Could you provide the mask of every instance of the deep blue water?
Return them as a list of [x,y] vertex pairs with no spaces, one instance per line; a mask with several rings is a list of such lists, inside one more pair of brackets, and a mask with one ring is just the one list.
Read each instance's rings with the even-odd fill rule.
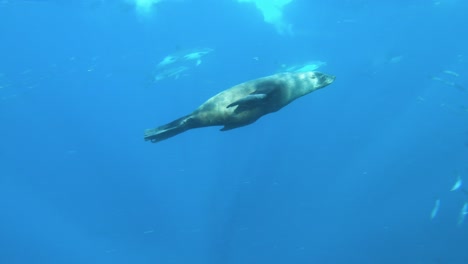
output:
[[[292,24],[291,31],[282,34],[271,24],[263,21],[262,13],[253,4],[227,0],[168,1],[159,3],[147,14],[137,13],[133,4],[115,1],[8,1],[0,3],[0,263],[211,263],[216,264],[247,263],[468,263],[468,220],[457,225],[462,206],[468,199],[461,190],[449,191],[459,174],[468,184],[468,92],[468,29],[466,22],[468,3],[454,0],[373,1],[355,0],[312,1],[294,0],[282,9],[284,22]],[[143,130],[164,124],[189,113],[211,96],[236,84],[275,73],[282,64],[295,64],[311,60],[327,61],[320,71],[338,76],[332,85],[297,100],[280,111],[262,118],[252,125],[226,132],[213,127],[193,130],[156,144],[143,141]],[[148,84],[156,64],[169,54],[198,46],[215,49],[183,76]],[[436,199],[440,199],[440,210],[433,220],[430,215]]]

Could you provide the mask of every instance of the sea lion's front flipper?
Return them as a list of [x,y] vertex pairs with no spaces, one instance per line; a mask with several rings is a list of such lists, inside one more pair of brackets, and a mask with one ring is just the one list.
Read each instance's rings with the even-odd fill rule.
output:
[[234,106],[238,106],[244,108],[250,108],[258,105],[262,103],[262,101],[268,96],[265,94],[250,94],[228,105],[227,108],[233,107]]
[[258,84],[257,83],[255,91],[244,97],[228,105],[227,108],[233,107],[234,106],[238,106],[235,111],[237,112],[263,105],[267,103],[270,99],[270,98],[274,97],[278,90],[278,84],[270,81],[266,81]]

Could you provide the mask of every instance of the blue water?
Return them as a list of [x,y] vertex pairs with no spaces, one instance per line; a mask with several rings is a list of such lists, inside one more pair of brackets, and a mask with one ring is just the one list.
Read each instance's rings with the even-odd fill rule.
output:
[[[461,208],[468,197],[460,191],[450,192],[458,172],[468,184],[468,89],[468,29],[466,25],[467,3],[455,0],[425,1],[313,1],[295,0],[283,8],[283,17],[292,27],[292,32],[283,34],[264,21],[261,12],[252,4],[233,1],[172,1],[158,3],[147,15],[138,14],[131,4],[114,1],[0,1],[0,264],[33,263],[224,263],[468,263],[468,221],[457,226]],[[193,130],[156,144],[143,141],[143,130],[164,124],[189,113],[211,96],[238,83],[272,74],[282,65],[308,60],[322,60],[328,63],[319,70],[338,77],[332,85],[297,100],[280,111],[262,118],[252,125],[226,132],[213,127]],[[215,49],[184,77],[147,84],[156,64],[168,54],[193,47],[208,47]],[[431,220],[430,215],[436,199],[442,201],[437,216]]]

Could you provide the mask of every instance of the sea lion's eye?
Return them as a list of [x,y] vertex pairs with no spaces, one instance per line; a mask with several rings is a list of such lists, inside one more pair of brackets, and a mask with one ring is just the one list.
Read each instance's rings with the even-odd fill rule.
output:
[[316,79],[316,77],[317,76],[313,75],[309,78],[314,79]]

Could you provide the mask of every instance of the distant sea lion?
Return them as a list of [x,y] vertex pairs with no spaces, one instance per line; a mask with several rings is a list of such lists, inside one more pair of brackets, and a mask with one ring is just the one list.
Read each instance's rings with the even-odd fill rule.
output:
[[297,73],[291,72],[281,73],[253,80],[240,84],[221,92],[207,100],[192,113],[167,124],[153,129],[146,129],[144,139],[153,143],[161,141],[191,129],[212,126],[224,126],[220,131],[224,131],[248,125],[254,122],[262,116],[279,110],[296,99],[331,84],[335,80],[335,76],[333,76],[318,72],[311,71]]

